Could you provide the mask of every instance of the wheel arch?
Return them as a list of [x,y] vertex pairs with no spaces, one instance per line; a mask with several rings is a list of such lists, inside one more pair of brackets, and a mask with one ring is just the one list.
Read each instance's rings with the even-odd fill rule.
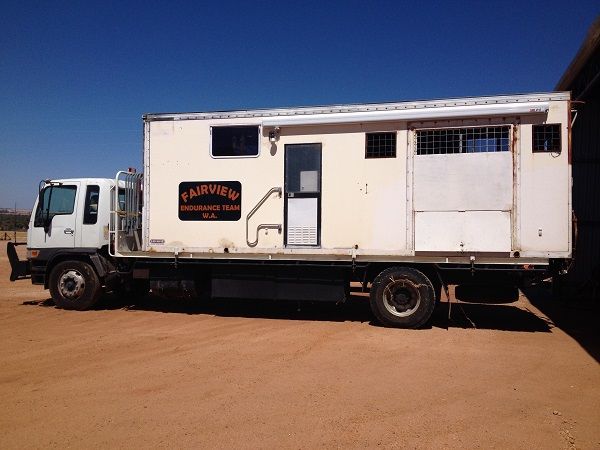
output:
[[49,289],[49,280],[50,274],[56,265],[65,261],[80,261],[90,264],[101,282],[106,274],[106,270],[96,249],[88,249],[84,251],[73,251],[73,249],[65,249],[54,252],[47,261],[44,280],[44,288]]
[[385,270],[394,267],[404,267],[418,270],[424,274],[431,282],[434,288],[434,292],[436,296],[436,302],[439,303],[444,282],[442,279],[442,275],[436,264],[430,263],[419,263],[397,262],[387,262],[385,263],[373,263],[369,264],[366,270],[366,281],[372,283],[379,274]]

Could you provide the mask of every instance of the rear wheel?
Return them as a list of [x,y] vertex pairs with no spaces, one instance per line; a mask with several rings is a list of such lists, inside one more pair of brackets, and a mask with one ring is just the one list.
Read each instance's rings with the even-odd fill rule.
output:
[[57,264],[50,273],[49,284],[50,293],[57,307],[64,309],[77,310],[86,310],[92,307],[96,303],[102,292],[101,286],[98,278],[92,267],[88,264],[82,261],[64,261]]
[[370,294],[370,303],[372,311],[379,322],[386,326],[406,328],[417,328],[424,325],[431,317],[435,304],[435,295],[434,288],[428,277],[418,270],[406,267],[391,267],[380,273],[373,282]]

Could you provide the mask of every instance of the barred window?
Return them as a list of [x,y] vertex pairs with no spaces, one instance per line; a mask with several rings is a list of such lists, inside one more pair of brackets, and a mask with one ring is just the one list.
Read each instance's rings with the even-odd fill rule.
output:
[[365,158],[396,158],[396,132],[379,132],[377,133],[366,133]]
[[510,126],[496,126],[494,127],[460,128],[428,130],[418,130],[416,133],[416,155],[422,155],[448,154],[467,153],[496,152],[509,151]]
[[561,133],[560,124],[542,124],[533,126],[533,152],[552,152],[561,153]]

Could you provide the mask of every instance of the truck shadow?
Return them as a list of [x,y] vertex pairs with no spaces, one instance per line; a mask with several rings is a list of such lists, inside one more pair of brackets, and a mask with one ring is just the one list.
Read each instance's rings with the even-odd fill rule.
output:
[[[268,300],[240,300],[224,299],[202,300],[190,298],[168,298],[151,295],[133,302],[113,295],[105,295],[94,308],[94,310],[114,310],[158,312],[171,314],[210,315],[221,317],[236,317],[290,320],[345,322],[360,322],[379,327],[378,323],[374,321],[367,295],[354,293],[345,303],[339,304],[324,302],[292,302]],[[549,332],[553,325],[531,312],[512,304],[506,304],[452,303],[452,314],[448,320],[448,303],[441,303],[435,310],[431,320],[424,328],[428,329],[435,328],[447,329],[451,328],[496,330],[522,332]],[[55,307],[52,299],[23,302],[24,305]]]
[[561,299],[553,298],[551,284],[543,282],[523,290],[530,302],[534,306],[553,322],[556,327],[561,329],[570,336],[591,356],[600,363],[600,332],[597,323],[597,318],[600,311],[600,303],[591,299],[579,298],[567,296]]
[[448,319],[448,304],[443,302],[434,312],[434,316],[432,320],[432,325],[444,328],[480,329],[519,332],[550,332],[553,327],[552,323],[537,315],[533,312],[515,305],[480,303],[453,303],[451,307],[451,315]]

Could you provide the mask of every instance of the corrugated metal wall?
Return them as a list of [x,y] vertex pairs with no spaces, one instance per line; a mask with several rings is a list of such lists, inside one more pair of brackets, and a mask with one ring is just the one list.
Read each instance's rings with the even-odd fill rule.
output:
[[572,98],[586,103],[573,105],[579,112],[572,130],[573,194],[573,208],[578,220],[578,234],[575,263],[567,279],[568,283],[575,286],[575,291],[583,296],[599,298],[600,290],[600,144],[600,80],[600,48],[598,48],[571,85]]

